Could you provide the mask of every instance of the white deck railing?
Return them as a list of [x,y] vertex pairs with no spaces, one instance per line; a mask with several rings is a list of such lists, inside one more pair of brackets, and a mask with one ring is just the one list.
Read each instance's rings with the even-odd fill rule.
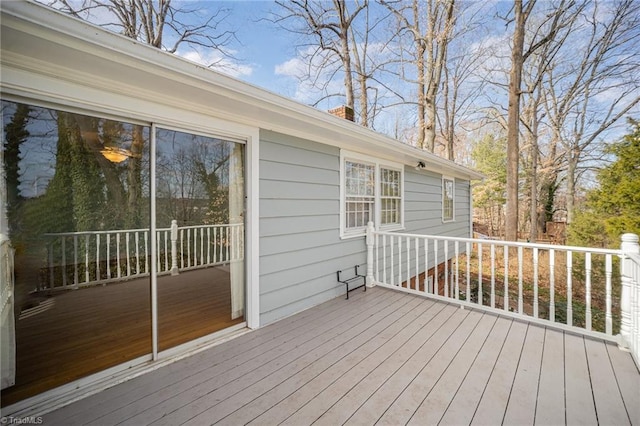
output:
[[628,348],[630,351],[638,368],[640,368],[640,249],[638,236],[633,234],[624,234],[622,237],[622,244],[621,248],[623,252],[621,268],[622,280],[622,298],[621,307],[622,311],[621,332],[621,346]]
[[[44,234],[48,240],[46,277],[41,277],[38,290],[76,288],[145,276],[150,274],[150,229],[134,229]],[[161,274],[176,274],[182,271],[223,264],[242,259],[244,254],[244,224],[203,225],[178,227],[174,219],[170,228],[160,228],[156,230],[157,271]]]
[[[472,307],[490,310],[517,317],[525,317],[530,321],[573,330],[617,342],[630,347],[634,345],[637,355],[639,335],[639,294],[638,283],[640,256],[628,255],[627,251],[490,240],[421,235],[375,231],[371,223],[367,231],[368,264],[367,281],[378,285],[412,293],[416,293]],[[619,333],[627,341],[622,343]]]

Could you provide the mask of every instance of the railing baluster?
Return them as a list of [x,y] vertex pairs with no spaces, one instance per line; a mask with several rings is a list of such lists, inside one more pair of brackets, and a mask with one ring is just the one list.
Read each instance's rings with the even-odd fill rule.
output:
[[508,246],[504,245],[503,248],[504,254],[503,252],[504,262],[504,283],[503,306],[503,310],[509,311],[509,295],[508,291],[509,271],[509,250]]
[[130,251],[130,232],[126,232],[125,235],[126,248],[127,272],[127,276],[131,276],[131,272]]
[[471,270],[470,265],[471,249],[470,244],[468,241],[466,244],[466,301],[469,302],[471,301]]
[[414,280],[415,286],[415,290],[420,290],[419,279],[419,239],[417,236],[415,239],[414,237],[415,245],[415,282]]
[[387,276],[386,257],[386,235],[382,235],[383,255],[383,267],[382,271],[383,277],[383,282],[386,283],[387,281]]
[[523,313],[523,264],[522,266],[523,258],[523,250],[522,246],[518,246],[518,251],[517,249],[518,257],[518,313],[521,314]]
[[96,280],[100,280],[101,279],[100,270],[100,234],[97,234],[96,237]]
[[111,236],[110,232],[105,234],[106,242],[106,279],[110,279],[111,277],[110,257],[110,253],[111,247],[110,248],[111,240]]
[[[200,233],[200,265],[204,265],[204,228],[201,228]],[[235,227],[236,231],[236,239],[238,239],[237,236],[237,227]],[[236,248],[238,246],[237,242],[236,244]]]
[[62,260],[61,265],[62,283],[63,287],[67,287],[67,283],[66,264],[67,264],[66,257],[66,237],[63,236],[61,240]]
[[148,248],[149,236],[149,232],[145,230],[144,234],[145,258],[144,256],[145,262],[145,273],[149,273],[149,263],[148,265],[149,259],[149,252]]
[[411,270],[410,266],[411,254],[411,249],[410,238],[408,237],[406,238],[407,256],[406,262],[407,272],[407,288],[410,288],[410,284],[411,276],[410,278]]
[[449,285],[448,264],[448,240],[444,240],[444,265],[445,269],[444,290],[444,295],[445,297],[449,297]]
[[226,260],[228,261],[230,256],[229,255],[229,229],[228,227],[224,229],[227,231],[225,232],[226,236],[225,241],[226,239]]
[[605,258],[605,265],[606,287],[606,300],[605,331],[607,335],[612,335],[612,270],[612,259],[611,255],[607,254]]
[[[161,260],[162,258],[160,254],[161,252],[161,243],[163,232],[162,230],[157,230],[156,233],[156,257],[157,271],[160,272],[162,271],[161,264]],[[165,242],[166,240],[166,234],[165,236]],[[165,252],[166,254],[166,249]]]
[[181,264],[180,268],[183,269],[184,267],[184,229],[180,229],[180,266]]
[[586,314],[585,312],[586,329],[590,331],[592,329],[591,304],[591,253],[587,252],[585,256],[585,263],[586,283],[585,281],[586,289]]
[[135,233],[135,243],[136,251],[135,249],[136,255],[136,274],[140,274],[140,265],[139,246],[139,233],[137,230]]
[[187,267],[193,266],[191,264],[191,233],[189,228],[186,229],[187,235]]
[[538,264],[539,260],[538,255],[539,255],[537,247],[533,249],[533,283],[534,289],[533,287],[534,292],[533,309],[533,316],[538,319],[539,316],[539,300],[538,277]]
[[402,286],[402,238],[398,236],[398,286]]
[[[163,231],[163,235],[164,235],[163,239],[164,251],[164,260],[165,266],[164,271],[170,271],[172,262],[171,262],[170,263],[169,254],[171,250],[169,246],[170,244],[170,239],[171,231],[167,232],[168,231]],[[172,252],[172,256],[173,258],[173,254]],[[172,261],[173,259],[170,260]]]
[[428,248],[429,240],[426,238],[424,238],[424,248],[425,270],[425,282],[424,284],[425,288],[425,292],[428,293],[433,294],[433,290],[432,286],[429,285],[429,268],[428,255],[429,251]]
[[121,267],[120,258],[120,234],[118,231],[116,234],[116,253],[117,263],[116,261],[117,267],[117,278],[121,278],[121,272],[120,265]]
[[391,285],[395,285],[394,280],[395,279],[394,272],[394,262],[395,264],[394,255],[394,238],[393,236],[389,236],[390,242],[390,283]]
[[572,295],[572,251],[567,251],[566,255],[567,271],[567,278],[566,276],[567,284],[567,325],[572,326],[573,324],[573,311],[572,304],[573,306],[572,300],[573,296]]
[[376,234],[375,237],[374,241],[375,249],[375,258],[376,262],[375,275],[375,279],[378,283],[380,275],[380,273],[379,275],[380,270],[379,253],[379,243],[380,239],[378,234]]
[[211,231],[211,227],[207,227],[207,264],[211,264]]
[[477,244],[478,248],[478,291],[477,302],[481,307],[483,304],[483,290],[482,286],[483,282],[483,272],[482,268],[483,262],[482,260],[483,254],[482,242]]
[[549,301],[549,320],[555,323],[555,250],[550,248],[549,253],[549,265],[550,269],[549,274],[549,294],[550,296]]
[[213,230],[213,263],[216,264],[218,263],[218,259],[217,255],[218,251],[217,249],[218,239],[217,233],[218,227],[214,227]]
[[89,260],[90,254],[89,256],[90,248],[89,239],[89,235],[85,235],[85,283],[88,283],[90,280],[89,264]]
[[495,244],[491,243],[490,247],[491,267],[491,307],[495,309]]
[[438,248],[438,241],[439,240],[435,239],[433,240],[434,246],[434,294],[439,295],[439,269]]
[[455,244],[455,291],[455,299],[459,301],[459,243],[456,239]]
[[74,287],[77,288],[79,283],[79,279],[78,248],[78,236],[74,234]]

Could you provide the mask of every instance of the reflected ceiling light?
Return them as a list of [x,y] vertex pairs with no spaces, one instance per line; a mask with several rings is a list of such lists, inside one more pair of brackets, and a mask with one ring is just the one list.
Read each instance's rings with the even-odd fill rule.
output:
[[135,157],[131,151],[122,148],[112,147],[106,147],[99,152],[106,158],[106,159],[114,163],[120,163],[124,161],[130,157]]

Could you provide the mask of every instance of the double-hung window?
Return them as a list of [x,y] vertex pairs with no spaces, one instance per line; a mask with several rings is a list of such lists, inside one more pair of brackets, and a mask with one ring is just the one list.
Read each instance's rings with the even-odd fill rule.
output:
[[454,201],[455,197],[455,179],[447,177],[443,177],[442,182],[442,218],[443,222],[447,222],[454,221],[455,217],[454,213],[455,209]]
[[341,151],[341,224],[340,229],[342,237],[363,235],[368,222],[372,221],[377,228],[388,229],[401,229],[403,225],[403,165],[386,162],[371,157],[349,152]]

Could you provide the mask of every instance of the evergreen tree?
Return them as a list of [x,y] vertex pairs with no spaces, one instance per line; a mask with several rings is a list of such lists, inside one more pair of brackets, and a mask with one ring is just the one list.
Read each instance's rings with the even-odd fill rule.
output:
[[608,146],[605,153],[612,156],[614,160],[607,166],[600,170],[597,175],[599,186],[588,192],[586,204],[577,214],[575,222],[569,226],[569,240],[571,244],[617,248],[620,243],[620,236],[624,233],[631,233],[640,234],[640,121],[630,120],[632,131],[620,140]]

